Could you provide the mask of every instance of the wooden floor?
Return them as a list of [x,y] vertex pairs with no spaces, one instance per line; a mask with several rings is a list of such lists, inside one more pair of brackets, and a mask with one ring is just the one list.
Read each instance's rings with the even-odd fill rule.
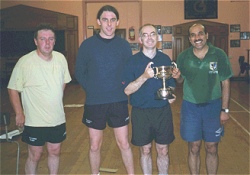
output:
[[[233,81],[232,84],[230,106],[230,120],[225,127],[225,135],[222,139],[219,145],[219,156],[220,160],[218,174],[224,175],[228,174],[237,175],[245,175],[250,174],[249,167],[249,137],[250,139],[249,118],[250,111],[249,106],[249,85],[247,82],[239,81]],[[69,84],[65,90],[64,102],[67,121],[67,139],[63,142],[60,163],[59,174],[90,174],[90,167],[88,159],[89,138],[87,128],[81,122],[83,110],[82,104],[84,104],[85,94],[78,84]],[[170,159],[169,174],[179,175],[184,174],[189,174],[187,163],[187,143],[180,138],[179,126],[180,106],[182,99],[182,87],[180,84],[177,88],[176,95],[178,96],[177,100],[172,106],[176,139],[170,146],[169,155],[170,153]],[[118,171],[114,174],[126,174],[122,161],[120,153],[116,145],[112,129],[106,128],[104,135],[104,139],[102,151],[102,158],[101,167],[107,168],[118,169]],[[0,142],[1,150],[1,174],[15,174],[16,162],[16,152],[17,148],[14,143]],[[16,129],[14,119],[15,116],[8,99],[6,88],[2,88],[1,93],[1,112],[11,112],[11,124],[8,130],[12,130]],[[15,138],[20,144],[20,155],[19,174],[24,174],[24,167],[27,156],[27,146],[20,141],[20,136]],[[142,174],[139,162],[139,152],[138,147],[132,146],[134,158],[135,170],[135,174]],[[39,164],[38,171],[39,174],[48,174],[47,167],[46,151],[45,150],[43,156]],[[206,174],[204,162],[205,159],[204,146],[201,151],[201,174]],[[155,147],[153,147],[153,173],[157,174]],[[130,138],[131,136],[131,124],[130,126]],[[110,174],[104,172],[100,174]]]

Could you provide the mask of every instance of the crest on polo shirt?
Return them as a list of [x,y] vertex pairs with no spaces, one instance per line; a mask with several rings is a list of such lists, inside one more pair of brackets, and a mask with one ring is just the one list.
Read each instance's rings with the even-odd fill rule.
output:
[[210,66],[209,64],[210,68],[209,66],[210,70],[209,73],[212,74],[217,74],[218,72],[217,66],[217,62],[210,62]]

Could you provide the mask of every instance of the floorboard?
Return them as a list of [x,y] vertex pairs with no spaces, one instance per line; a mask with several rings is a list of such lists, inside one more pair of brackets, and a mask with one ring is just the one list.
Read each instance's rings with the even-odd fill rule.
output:
[[[250,174],[249,167],[249,138],[250,134],[249,121],[249,83],[240,81],[231,81],[230,120],[225,126],[225,135],[222,139],[219,145],[219,153],[220,161],[218,174],[246,175]],[[82,123],[83,106],[78,106],[85,103],[85,93],[78,84],[71,83],[65,88],[64,104],[66,105],[65,110],[67,121],[67,138],[62,145],[60,163],[59,174],[90,174],[90,167],[88,159],[89,140],[88,129]],[[182,140],[179,133],[180,115],[180,107],[182,99],[182,85],[178,85],[176,90],[177,100],[172,106],[174,122],[174,130],[176,138],[174,142],[170,146],[169,151],[170,159],[169,174],[178,175],[183,174],[189,174],[187,162],[187,143]],[[113,168],[118,170],[115,174],[126,174],[122,161],[120,153],[114,138],[113,130],[107,127],[104,133],[103,147],[101,152],[102,158],[101,167],[106,168]],[[1,163],[1,174],[15,174],[16,169],[16,152],[17,148],[15,144],[1,141],[0,145]],[[15,115],[10,105],[6,88],[1,88],[1,112],[9,112],[11,116],[11,124],[9,130],[15,130]],[[27,145],[20,141],[20,136],[14,139],[20,143],[20,155],[19,174],[24,174],[24,167],[27,156]],[[139,159],[139,148],[132,145],[134,160],[136,174],[142,174]],[[39,174],[48,174],[47,165],[47,155],[45,147],[43,156],[39,164],[38,171]],[[201,174],[206,174],[204,143],[201,152]],[[157,174],[155,146],[153,148],[153,173]],[[131,138],[131,125],[129,125],[130,131],[129,137]],[[101,174],[113,174],[115,173],[106,173],[102,172]],[[0,129],[2,133],[3,128]]]

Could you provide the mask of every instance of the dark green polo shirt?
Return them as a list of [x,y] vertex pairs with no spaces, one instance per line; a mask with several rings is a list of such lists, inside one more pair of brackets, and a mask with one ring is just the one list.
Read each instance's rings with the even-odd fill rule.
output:
[[206,55],[202,61],[194,55],[193,50],[193,46],[187,49],[180,54],[177,59],[177,65],[181,72],[181,76],[184,78],[183,93],[183,99],[196,104],[201,103],[205,103],[210,101],[221,97],[221,82],[231,77],[233,74],[229,60],[227,56],[223,50],[219,48],[213,46],[212,44],[208,43],[209,49]]

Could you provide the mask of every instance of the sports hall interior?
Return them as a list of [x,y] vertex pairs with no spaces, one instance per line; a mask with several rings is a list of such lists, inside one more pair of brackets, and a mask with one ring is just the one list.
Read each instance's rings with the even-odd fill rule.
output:
[[[152,23],[158,27],[159,36],[158,49],[170,56],[174,62],[179,53],[190,46],[188,39],[188,27],[195,22],[200,22],[208,26],[209,42],[225,51],[230,61],[234,75],[231,79],[230,115],[230,119],[225,126],[225,134],[219,145],[219,163],[218,174],[246,175],[250,174],[250,156],[249,151],[250,125],[249,121],[250,113],[249,100],[250,84],[249,71],[250,49],[250,0],[215,0],[211,1],[169,0],[79,0],[72,1],[68,0],[57,1],[53,0],[12,1],[1,0],[0,4],[1,34],[1,52],[0,63],[1,93],[0,110],[1,114],[8,114],[10,121],[8,131],[16,130],[15,115],[10,103],[7,91],[7,85],[12,70],[19,58],[30,50],[34,48],[33,41],[30,37],[35,27],[42,22],[52,23],[55,27],[58,38],[55,48],[64,54],[67,59],[72,80],[66,87],[63,100],[66,117],[67,137],[62,146],[60,160],[59,174],[91,174],[88,156],[89,142],[88,128],[82,124],[82,115],[84,111],[85,93],[74,77],[74,69],[77,50],[82,41],[94,34],[99,28],[96,22],[96,14],[100,7],[106,4],[110,4],[117,8],[120,14],[120,22],[116,33],[129,42],[134,54],[139,51],[138,31],[140,26],[147,23]],[[189,174],[187,158],[187,143],[180,138],[180,111],[182,100],[182,84],[177,84],[175,93],[178,99],[171,106],[173,114],[175,139],[169,148],[170,161],[169,173],[174,175]],[[13,143],[8,142],[4,139],[0,139],[0,174],[15,174],[18,167],[18,174],[24,174],[24,167],[27,156],[27,145],[21,141],[21,134],[13,137]],[[101,155],[101,167],[109,170],[101,172],[101,174],[127,174],[122,162],[121,155],[114,138],[113,130],[107,126],[104,132],[104,137]],[[141,175],[139,148],[131,145],[134,157],[135,173]],[[46,148],[38,167],[38,174],[48,174]],[[201,174],[206,174],[204,143],[201,152]],[[153,165],[153,174],[157,174],[156,157],[156,151],[154,145],[152,149]],[[5,133],[5,127],[1,125],[1,135]],[[131,122],[129,128],[129,139],[131,139]],[[19,145],[19,154],[17,154],[17,146],[16,141]],[[23,48],[23,42],[26,42],[27,48]],[[116,169],[116,173],[108,172]],[[132,106],[128,105],[130,112]],[[19,161],[17,166],[17,158]]]

